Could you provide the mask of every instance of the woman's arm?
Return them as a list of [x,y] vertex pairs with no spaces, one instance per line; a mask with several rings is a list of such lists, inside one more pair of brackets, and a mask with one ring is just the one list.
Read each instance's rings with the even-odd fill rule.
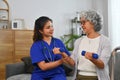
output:
[[47,63],[44,61],[38,62],[37,64],[41,70],[45,71],[46,70],[52,69],[62,64],[63,62],[63,60],[61,59],[53,62],[49,62]]
[[103,69],[104,68],[104,64],[102,60],[98,59],[91,59],[93,60],[89,60],[92,61],[98,68]]
[[75,64],[74,60],[68,56],[65,52],[60,52],[60,48],[54,48],[53,50],[54,54],[61,54],[63,58],[63,62],[68,64],[72,66],[76,65]]
[[87,52],[85,54],[85,58],[89,59],[92,63],[93,63],[99,68],[103,69],[104,68],[104,64],[102,60],[98,58],[99,59],[94,59],[92,56],[93,53]]
[[75,64],[74,60],[70,57],[64,52],[61,53],[61,54],[63,58],[64,63],[66,63],[72,66],[76,65]]

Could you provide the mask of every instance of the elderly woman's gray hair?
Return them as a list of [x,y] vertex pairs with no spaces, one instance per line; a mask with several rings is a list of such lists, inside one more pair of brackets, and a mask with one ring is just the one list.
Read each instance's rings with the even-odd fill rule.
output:
[[86,20],[87,20],[93,23],[95,31],[97,32],[101,30],[102,26],[102,16],[98,13],[95,11],[90,10],[88,11],[84,11],[80,13],[80,18],[84,17],[85,19]]

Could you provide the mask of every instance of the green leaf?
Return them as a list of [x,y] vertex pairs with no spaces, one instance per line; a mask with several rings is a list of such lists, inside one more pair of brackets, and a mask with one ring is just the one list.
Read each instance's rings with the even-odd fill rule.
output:
[[68,44],[72,41],[82,36],[75,35],[71,35],[70,37],[65,43],[66,48],[70,51],[74,50],[73,49],[73,45],[72,48],[68,47]]

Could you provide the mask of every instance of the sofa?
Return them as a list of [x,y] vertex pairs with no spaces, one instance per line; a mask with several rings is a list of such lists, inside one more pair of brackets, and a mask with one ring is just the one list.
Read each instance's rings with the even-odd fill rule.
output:
[[[31,78],[31,74],[33,69],[33,65],[32,65],[30,57],[24,57],[20,60],[23,60],[21,62],[9,64],[6,65],[6,80],[30,80]],[[72,78],[72,74],[73,68],[72,68],[69,66],[64,64],[64,68],[67,76],[67,80],[71,80]]]

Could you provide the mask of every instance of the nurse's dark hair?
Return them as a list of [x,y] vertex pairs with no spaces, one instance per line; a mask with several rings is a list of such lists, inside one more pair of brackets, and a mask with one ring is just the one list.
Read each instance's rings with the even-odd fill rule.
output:
[[93,23],[94,27],[94,30],[97,32],[99,32],[101,29],[103,25],[103,18],[97,11],[93,10],[90,10],[86,11],[82,11],[80,14],[80,18],[84,17],[85,19],[86,20],[87,20]]
[[[42,32],[45,25],[48,21],[51,21],[52,23],[52,19],[49,19],[51,18],[44,16],[42,16],[40,17],[39,18],[35,20],[34,28],[33,41],[34,42],[38,41],[43,39],[43,37],[41,33],[40,32],[41,30]],[[40,31],[39,32],[39,30],[40,30]]]

